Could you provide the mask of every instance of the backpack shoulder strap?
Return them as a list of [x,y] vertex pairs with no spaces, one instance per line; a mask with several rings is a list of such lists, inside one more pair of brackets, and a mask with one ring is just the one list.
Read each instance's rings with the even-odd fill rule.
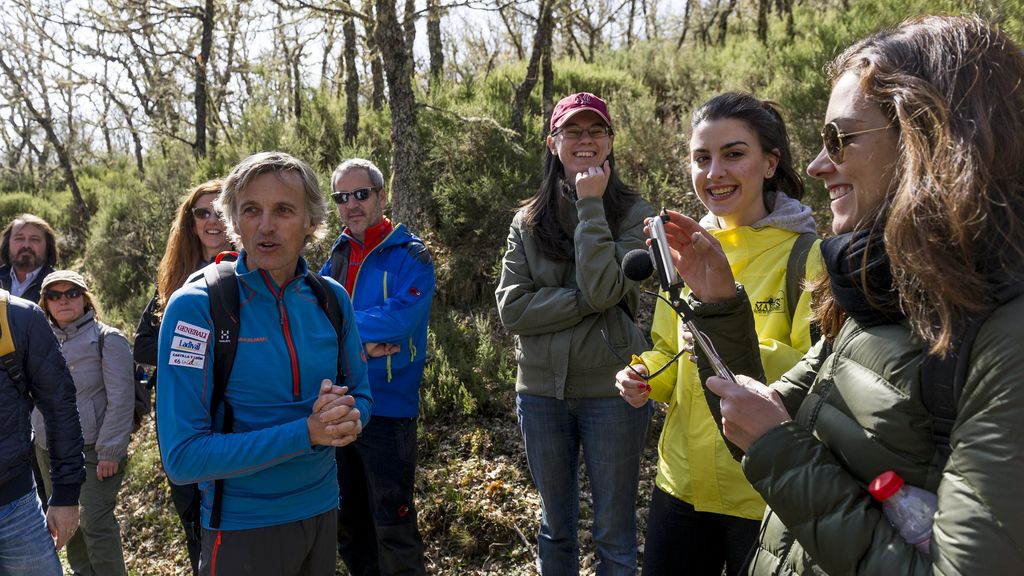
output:
[[309,269],[306,274],[306,280],[314,293],[320,306],[329,319],[337,335],[338,349],[336,385],[344,385],[345,375],[343,368],[343,318],[337,296],[334,291],[321,275]]
[[18,357],[8,316],[8,304],[9,294],[5,289],[0,289],[0,363],[6,371],[8,376],[15,385],[19,395],[27,395],[27,382]]
[[330,276],[340,283],[344,286],[346,282],[349,260],[350,260],[351,242],[345,242],[331,253],[331,263]]
[[[974,341],[991,312],[973,318],[954,344],[951,352],[942,358],[926,353],[921,367],[922,389],[922,399],[932,418],[932,430],[937,449],[944,460],[951,454],[950,437],[956,419],[958,403],[967,378]],[[1012,283],[996,293],[996,307],[1003,305],[1024,293],[1024,283]]]
[[809,253],[814,243],[818,238],[817,234],[810,232],[800,233],[792,246],[787,263],[786,274],[786,295],[789,318],[791,325],[795,315],[795,311],[801,292],[801,286],[806,274],[806,265]]
[[[212,419],[223,404],[224,410],[221,432],[230,432],[233,427],[233,410],[225,398],[228,381],[234,362],[238,342],[240,297],[234,262],[225,261],[205,268],[203,272],[208,288],[214,337],[213,342],[214,381],[209,411]],[[218,529],[220,525],[223,496],[223,480],[215,480],[214,493],[210,521],[211,528]]]

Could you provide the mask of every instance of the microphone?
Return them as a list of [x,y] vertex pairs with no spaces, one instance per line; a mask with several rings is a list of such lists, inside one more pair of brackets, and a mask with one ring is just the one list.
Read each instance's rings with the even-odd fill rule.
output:
[[651,276],[654,272],[654,266],[650,255],[647,249],[638,248],[627,253],[624,257],[622,263],[623,274],[629,279],[638,282],[642,282]]
[[639,282],[649,278],[653,272],[657,271],[661,289],[667,292],[672,289],[679,288],[682,284],[670,256],[669,247],[665,234],[663,216],[659,215],[652,218],[649,223],[649,235],[651,242],[648,250],[640,249],[632,250],[624,256],[622,263],[623,273],[628,279]]

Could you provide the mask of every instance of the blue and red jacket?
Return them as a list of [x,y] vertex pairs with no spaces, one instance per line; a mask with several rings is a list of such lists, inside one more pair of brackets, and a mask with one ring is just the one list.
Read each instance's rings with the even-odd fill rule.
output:
[[[311,447],[306,421],[319,394],[320,382],[325,378],[336,382],[339,349],[337,333],[318,303],[311,287],[303,280],[307,265],[301,258],[294,278],[280,288],[265,270],[249,271],[244,250],[235,265],[240,297],[240,322],[237,351],[224,398],[234,409],[233,432],[220,434],[222,411],[212,416],[208,410],[213,388],[213,328],[207,285],[201,277],[177,290],[168,302],[160,330],[158,359],[161,383],[157,390],[158,433],[165,470],[175,484],[200,483],[202,525],[208,528],[215,479],[225,479],[220,530],[233,530],[266,527],[313,517],[337,506],[338,492],[334,448],[321,446]],[[343,353],[344,383],[355,398],[363,426],[369,421],[372,403],[362,345],[349,298],[340,284],[328,281],[338,298],[344,320]]]
[[[368,358],[369,375],[374,401],[374,415],[390,417],[417,417],[419,408],[419,390],[425,365],[427,334],[431,303],[435,288],[434,267],[426,245],[399,223],[375,246],[362,256],[351,293],[356,321],[363,342],[398,344],[400,352],[384,357]],[[345,283],[353,250],[362,252],[362,245],[345,230],[335,242],[330,257],[319,273]],[[371,237],[372,229],[367,232],[367,238]]]

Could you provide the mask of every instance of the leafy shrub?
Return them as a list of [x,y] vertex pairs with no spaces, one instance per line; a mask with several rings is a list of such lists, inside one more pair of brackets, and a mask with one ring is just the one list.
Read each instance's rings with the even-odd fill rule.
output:
[[495,391],[508,389],[514,384],[515,376],[511,344],[503,333],[499,332],[494,312],[478,312],[467,315],[436,307],[432,310],[428,340],[428,358],[421,391],[421,413],[427,421],[448,414],[485,414],[502,409],[496,402],[500,395]]

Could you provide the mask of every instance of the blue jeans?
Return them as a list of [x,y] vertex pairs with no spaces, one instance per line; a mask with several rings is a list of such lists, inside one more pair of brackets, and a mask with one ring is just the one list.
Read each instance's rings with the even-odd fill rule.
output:
[[652,411],[650,402],[642,408],[633,408],[619,397],[564,399],[518,394],[517,412],[531,474],[542,500],[542,516],[538,539],[538,569],[542,575],[572,576],[579,573],[579,555],[577,529],[579,510],[579,458],[581,447],[592,492],[594,517],[593,536],[598,558],[597,576],[632,575],[636,573],[636,506],[640,462]]
[[7,576],[62,576],[62,569],[35,488],[16,500],[0,506],[0,574]]

